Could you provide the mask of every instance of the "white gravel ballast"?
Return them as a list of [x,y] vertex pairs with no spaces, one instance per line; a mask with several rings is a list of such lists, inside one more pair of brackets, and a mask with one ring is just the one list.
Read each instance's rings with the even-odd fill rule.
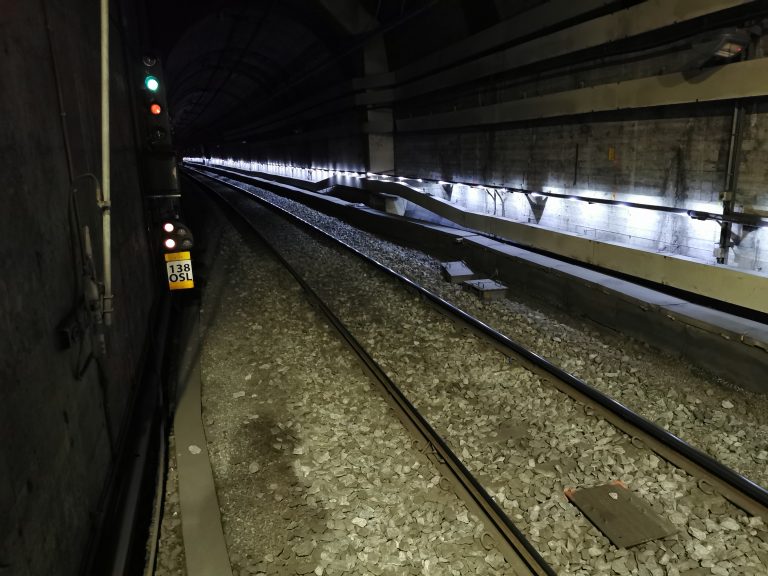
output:
[[660,352],[640,343],[549,307],[521,293],[500,301],[482,302],[459,286],[445,282],[442,277],[439,261],[419,251],[389,242],[294,201],[257,187],[220,177],[299,216],[416,282],[591,385],[761,485],[768,486],[768,398],[746,391],[705,373],[681,359]]
[[[485,343],[455,328],[452,323],[403,289],[399,283],[374,270],[350,254],[320,243],[234,191],[230,198],[258,224],[260,230],[306,278],[394,380],[492,492],[503,509],[517,522],[549,562],[562,574],[592,575],[601,574],[677,575],[682,574],[765,574],[768,563],[768,532],[760,519],[751,518],[725,500],[700,489],[695,479],[633,443],[630,438],[550,386],[543,384],[535,374],[512,363]],[[566,488],[590,486],[621,480],[679,528],[675,535],[628,549],[617,549],[568,502],[563,493]],[[623,349],[621,361],[631,370],[633,358]],[[613,352],[607,344],[601,344],[603,363]],[[561,341],[568,330],[558,324]]]
[[375,392],[355,357],[307,302],[295,281],[262,246],[244,241],[231,230],[226,232],[203,299],[202,324],[203,416],[230,558],[235,576],[312,574],[321,575],[425,575],[506,574],[506,562],[497,551],[482,547],[483,526],[454,494],[440,488],[440,475],[428,459],[411,445],[411,440],[385,400]]

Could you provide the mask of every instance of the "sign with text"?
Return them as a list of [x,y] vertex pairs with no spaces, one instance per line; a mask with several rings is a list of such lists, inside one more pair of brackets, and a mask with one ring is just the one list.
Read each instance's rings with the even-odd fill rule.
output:
[[187,289],[195,287],[194,286],[191,257],[190,251],[182,251],[182,252],[165,253],[166,268],[167,276],[170,290]]

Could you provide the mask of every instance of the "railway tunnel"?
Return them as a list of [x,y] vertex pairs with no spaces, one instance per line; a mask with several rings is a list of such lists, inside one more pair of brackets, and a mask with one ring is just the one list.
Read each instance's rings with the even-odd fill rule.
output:
[[768,2],[761,0],[187,0],[11,1],[0,2],[0,159],[3,207],[0,213],[0,576],[119,575],[169,576],[486,574],[687,576],[768,574],[768,64]]

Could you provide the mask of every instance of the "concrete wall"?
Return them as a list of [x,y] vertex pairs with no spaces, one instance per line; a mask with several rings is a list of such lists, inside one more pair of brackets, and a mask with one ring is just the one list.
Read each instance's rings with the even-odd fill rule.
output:
[[332,118],[331,122],[323,121],[303,126],[300,131],[289,136],[281,136],[256,142],[246,142],[208,146],[203,149],[189,151],[191,156],[204,155],[220,158],[252,159],[271,163],[307,167],[328,168],[340,170],[365,170],[366,162],[366,135],[362,130],[363,118],[358,111],[352,110],[342,112]]
[[[81,0],[30,2],[0,1],[0,123],[0,171],[2,206],[0,213],[0,493],[0,575],[78,575],[97,525],[115,448],[140,371],[150,308],[154,295],[138,176],[134,135],[121,34],[112,26],[112,133],[114,325],[108,333],[110,353],[99,368],[91,361],[81,378],[76,375],[90,354],[89,337],[73,348],[62,350],[57,339],[57,325],[79,306],[81,274],[72,199],[76,197],[81,220],[94,226],[94,250],[100,253],[98,215],[91,182],[81,181],[75,194],[70,193],[70,179],[88,171],[100,175],[98,3]],[[72,169],[68,167],[57,92],[56,71],[59,76]],[[49,34],[43,7],[48,9]],[[122,19],[114,13],[112,23]]]
[[[578,119],[572,121],[451,134],[442,133],[401,135],[398,140],[398,172],[419,177],[458,181],[481,182],[488,185],[582,195],[631,202],[716,212],[720,210],[719,195],[723,188],[731,119],[732,106],[696,106],[672,114],[663,111],[626,113],[627,119],[607,118],[601,121]],[[715,221],[695,221],[686,216],[550,198],[532,206],[524,195],[503,194],[495,198],[483,189],[455,186],[450,199],[470,209],[494,213],[606,241],[621,242],[641,249],[689,256],[712,263],[720,229]]]
[[[414,177],[584,195],[621,201],[717,212],[721,210],[720,195],[724,187],[731,119],[728,108],[698,105],[668,118],[662,110],[653,115],[638,113],[626,120],[578,121],[451,133],[401,134],[396,141],[397,173]],[[484,191],[456,186],[450,199],[472,209],[502,214],[514,219],[531,222],[608,241],[621,242],[641,249],[690,256],[712,263],[720,232],[718,223],[695,221],[687,217],[624,207],[614,207],[550,198],[536,211],[522,195],[507,194],[495,199]],[[749,114],[736,201],[747,210],[767,208],[768,196],[765,186],[766,179],[768,123],[764,114]],[[730,251],[730,263],[749,270],[768,271],[768,237],[764,228],[749,233],[741,244]]]
[[524,194],[494,193],[493,189],[454,186],[451,201],[470,210],[505,216],[514,220],[538,224],[551,228],[576,233],[596,240],[626,244],[643,250],[694,257],[704,261],[712,261],[713,249],[719,238],[720,228],[716,222],[694,220],[685,215],[672,214],[601,204],[595,204],[555,198],[539,198],[533,203]]
[[[566,118],[498,124],[480,128],[395,133],[395,173],[400,176],[593,196],[622,201],[718,213],[722,211],[735,102],[725,101],[591,114]],[[752,26],[748,12],[730,12],[727,23],[718,16],[691,26],[664,29],[623,43],[622,51],[601,47],[578,54],[547,60],[544,52],[539,63],[395,102],[395,120],[473,108],[587,87],[697,69],[702,63],[701,53],[692,47],[704,35],[716,34],[719,26]],[[510,194],[494,201],[483,192],[455,189],[453,200],[473,210],[502,213],[510,218],[656,252],[686,256],[714,264],[721,230],[715,221],[700,222],[681,216],[619,206],[614,208],[551,198],[534,207],[522,196]],[[342,146],[330,126],[323,127],[329,145],[308,144],[312,134],[256,145],[238,144],[207,152],[214,157],[276,162],[280,164],[362,171],[366,161],[361,138],[347,137]],[[736,211],[768,213],[768,99],[744,101],[745,118],[742,149],[735,192]],[[728,265],[768,274],[768,231],[733,226],[739,242],[728,252]],[[495,3],[499,18],[510,18],[542,1]],[[765,57],[767,40],[761,39],[749,47],[749,58]],[[391,44],[402,41],[409,24],[387,36]],[[409,65],[413,59],[396,57],[390,45],[393,67]],[[456,41],[463,39],[465,32],[455,34]]]
[[[716,212],[722,210],[734,106],[732,101],[576,116],[569,118],[498,125],[476,129],[398,134],[396,140],[396,173],[404,176],[594,196],[624,201]],[[524,98],[689,69],[698,55],[678,39],[658,39],[658,45],[627,56],[590,59],[564,67],[540,67],[498,76],[395,106],[395,114],[400,118],[471,108]],[[523,198],[510,196],[504,203],[506,216],[605,240],[623,242],[638,248],[693,257],[713,263],[720,231],[715,222],[693,222],[686,218],[621,207],[611,209],[550,198],[537,214]],[[746,121],[735,195],[737,210],[768,212],[768,191],[765,186],[768,175],[768,101],[754,100],[745,103]],[[764,229],[746,231],[735,225],[734,230],[743,240],[729,252],[729,264],[752,271],[768,271],[768,235]],[[474,209],[483,209],[480,201],[471,194],[456,194],[458,201]],[[751,57],[763,57],[766,49],[764,40],[751,48]]]

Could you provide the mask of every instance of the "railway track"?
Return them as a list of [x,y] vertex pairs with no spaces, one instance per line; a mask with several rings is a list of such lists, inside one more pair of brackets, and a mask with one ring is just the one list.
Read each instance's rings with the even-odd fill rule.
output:
[[[652,451],[693,476],[704,493],[716,492],[756,517],[765,519],[768,500],[765,490],[581,381],[391,269],[371,259],[312,225],[273,205],[269,205],[269,210],[289,219],[324,244],[336,255],[342,249],[348,258],[364,262],[369,272],[407,289],[449,321],[470,330],[503,354],[518,368],[534,375],[544,386],[561,391],[583,408],[581,417],[602,420],[624,433],[634,448],[642,452]],[[493,541],[507,558],[520,557],[531,574],[549,574],[554,572],[524,532],[514,524],[499,504],[498,489],[495,500],[452,449],[461,444],[456,435],[446,440],[430,423],[431,419],[415,408],[411,398],[419,398],[426,407],[430,401],[424,394],[435,390],[402,390],[394,380],[407,379],[407,370],[401,369],[380,350],[371,350],[365,341],[375,341],[383,336],[365,328],[377,324],[364,317],[360,320],[350,320],[350,306],[341,301],[327,303],[337,287],[346,283],[341,273],[330,284],[307,278],[307,262],[299,265],[277,247],[276,252],[349,344],[385,392],[424,448],[453,480],[457,492],[477,510],[492,529]],[[253,202],[254,196],[232,183],[217,183],[199,170],[189,169],[197,181],[210,189],[218,188],[218,194],[238,212],[243,212],[243,202]],[[387,312],[380,307],[374,312],[379,318]],[[484,469],[478,462],[472,462],[475,471]],[[537,522],[528,518],[527,529]],[[274,244],[277,236],[273,236],[265,239]],[[263,205],[269,204],[262,199],[255,198]],[[270,235],[261,229],[262,237]],[[238,191],[234,196],[226,191]],[[398,306],[394,300],[388,306]],[[450,430],[450,423],[442,426]],[[692,527],[685,525],[689,534]]]

